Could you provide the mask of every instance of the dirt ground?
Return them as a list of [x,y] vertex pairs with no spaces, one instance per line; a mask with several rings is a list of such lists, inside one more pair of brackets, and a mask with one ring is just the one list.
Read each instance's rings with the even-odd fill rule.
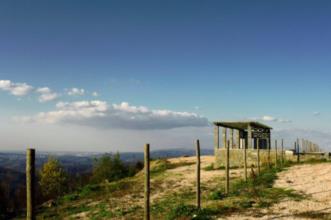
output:
[[[181,158],[166,159],[172,164],[178,164],[182,163],[193,164],[178,167],[173,169],[170,169],[165,172],[167,174],[167,178],[163,179],[160,186],[159,184],[156,191],[155,189],[151,196],[151,200],[154,201],[164,196],[165,195],[173,193],[175,191],[181,191],[184,189],[190,189],[194,190],[194,187],[196,179],[196,157],[179,157]],[[215,178],[220,178],[224,177],[224,170],[215,170],[205,171],[204,169],[209,166],[213,164],[215,160],[215,156],[202,156],[201,159],[201,183],[209,186],[210,187],[216,184]],[[239,177],[244,174],[242,170],[232,170],[231,173],[232,178]],[[152,185],[155,180],[152,179]]]
[[306,199],[299,201],[284,201],[270,208],[260,211],[265,215],[262,217],[254,217],[255,213],[251,213],[251,216],[232,216],[227,219],[279,219],[331,219],[331,163],[321,163],[323,164],[308,165],[301,165],[292,167],[285,171],[279,174],[279,179],[275,182],[275,187],[279,187],[283,188],[292,189],[307,195]]
[[[278,179],[275,184],[275,187],[290,189],[294,190],[305,195],[305,199],[299,201],[287,200],[266,209],[262,209],[252,210],[240,215],[234,215],[221,219],[238,220],[243,220],[260,219],[264,220],[275,219],[331,219],[331,163],[312,164],[294,166],[285,171],[278,174]],[[181,157],[167,160],[172,164],[184,164],[175,168],[166,170],[164,174],[158,177],[152,178],[152,191],[151,198],[152,202],[156,202],[166,196],[172,194],[176,191],[180,192],[189,189],[193,192],[195,188],[194,186],[196,175],[195,157]],[[224,170],[207,170],[203,169],[214,163],[214,156],[205,156],[201,157],[202,177],[202,184],[211,188],[216,183],[218,178],[224,178]],[[140,204],[141,207],[143,203],[143,196],[142,192],[137,192],[134,201],[132,197],[123,196],[120,201],[116,198],[117,203],[122,202],[127,205],[127,201],[135,202],[135,205]],[[243,177],[243,169],[231,170],[231,178]],[[78,219],[86,219],[81,216],[74,216]]]

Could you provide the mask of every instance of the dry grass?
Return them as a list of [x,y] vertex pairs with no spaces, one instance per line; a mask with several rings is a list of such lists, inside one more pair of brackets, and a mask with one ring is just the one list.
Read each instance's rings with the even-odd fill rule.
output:
[[[296,201],[293,199],[283,200],[286,196],[286,192],[279,190],[280,200],[275,200],[274,200],[270,208],[252,207],[250,205],[251,199],[244,196],[232,196],[228,198],[212,200],[210,195],[222,189],[224,182],[224,170],[209,169],[214,162],[214,156],[204,156],[201,159],[202,174],[202,188],[203,206],[217,211],[223,219],[327,219],[330,217],[331,197],[331,164],[327,163],[308,165],[303,165],[291,167],[286,171],[279,173],[279,178],[275,184],[276,188],[270,193],[278,193],[277,189],[284,188],[306,193],[310,196],[302,201]],[[39,219],[137,219],[142,219],[143,209],[143,172],[136,174],[136,176],[112,183],[107,183],[96,189],[77,198],[59,204],[55,207],[42,210]],[[195,197],[195,174],[196,168],[195,161],[196,157],[184,157],[172,159],[152,161],[151,165],[152,175],[151,183],[152,219],[165,219],[164,216],[173,208],[180,207],[181,204],[190,205],[194,205]],[[238,179],[243,177],[243,169],[235,169],[231,171],[231,179]],[[237,215],[233,215],[233,210],[236,210]],[[264,198],[269,200],[270,194]],[[275,201],[279,204],[274,204]]]

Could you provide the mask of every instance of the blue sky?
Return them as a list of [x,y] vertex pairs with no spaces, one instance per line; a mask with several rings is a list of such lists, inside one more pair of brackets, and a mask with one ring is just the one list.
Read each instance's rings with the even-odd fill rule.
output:
[[[28,130],[35,135],[54,129],[60,132],[62,121],[50,124],[42,132],[35,123],[19,124],[13,117],[33,117],[41,112],[55,111],[57,102],[71,103],[94,100],[102,101],[110,105],[128,102],[132,106],[146,106],[151,111],[160,109],[169,111],[194,113],[210,121],[215,120],[263,119],[277,129],[311,129],[315,131],[331,132],[330,120],[331,68],[331,31],[329,22],[331,18],[331,3],[325,0],[309,1],[302,0],[282,1],[106,1],[81,1],[1,1],[0,6],[0,80],[8,80],[12,83],[25,83],[35,88],[23,96],[12,95],[8,90],[0,91],[1,117],[5,122],[0,131],[10,137],[15,135],[17,129],[24,133]],[[203,129],[192,134],[206,133],[205,138],[209,140],[208,131],[199,121],[185,130],[185,119],[178,129],[177,124],[166,130],[151,126],[142,136],[137,129],[123,128],[97,128],[107,135],[116,133],[120,138],[114,142],[120,145],[124,135],[137,136],[136,142],[123,142],[124,148],[130,150],[138,142],[148,141],[155,132],[167,132],[169,138],[180,129],[185,140],[178,145],[187,145],[191,137],[188,129]],[[38,101],[40,94],[36,90],[43,87],[49,88],[51,94],[58,94],[56,99],[43,102]],[[24,139],[20,142],[5,141],[4,145],[19,149],[27,142],[34,146],[36,139]],[[73,123],[77,131],[91,132],[97,126],[90,122],[86,124]],[[44,134],[50,137],[39,143],[51,150],[54,136]],[[82,141],[60,142],[64,146],[74,146],[73,151],[82,145]],[[84,89],[84,95],[69,96],[68,91],[73,88]],[[158,147],[174,146],[178,144],[156,139]],[[169,122],[161,121],[168,126],[172,123],[173,118]],[[93,150],[85,145],[84,150]],[[93,96],[92,92],[97,92],[99,96]],[[91,135],[90,142],[97,137]],[[106,145],[101,140],[99,145]]]

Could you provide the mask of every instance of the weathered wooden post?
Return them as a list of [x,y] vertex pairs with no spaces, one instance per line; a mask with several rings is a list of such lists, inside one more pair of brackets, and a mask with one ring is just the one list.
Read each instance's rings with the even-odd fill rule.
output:
[[297,162],[300,163],[300,146],[299,139],[297,139]]
[[225,190],[225,194],[229,195],[230,181],[230,144],[228,140],[226,147],[226,179]]
[[246,182],[248,180],[247,167],[247,151],[245,141],[244,139],[239,140],[241,141],[241,145],[243,149],[244,155],[244,176]]
[[252,129],[251,125],[249,125],[247,131],[247,148],[249,149],[253,149],[251,148],[255,149],[252,147]]
[[261,171],[260,162],[260,142],[259,138],[256,139],[257,143],[257,161],[258,173],[259,175]]
[[215,125],[214,128],[214,142],[215,156],[217,151],[220,147],[220,143],[219,126]]
[[200,142],[198,139],[196,142],[196,153],[197,161],[196,166],[197,164],[196,173],[196,196],[197,208],[200,209],[201,209],[201,181],[200,183],[201,177],[201,167],[200,150]]
[[271,141],[272,140],[268,139],[267,143],[268,149],[267,147],[268,151],[268,155],[267,157],[268,163],[268,168],[271,168]]
[[282,138],[281,145],[281,165],[283,168],[284,164],[284,141]]
[[240,149],[241,148],[240,144],[241,146],[241,141],[240,130],[237,130],[236,133],[236,139],[237,145],[237,149]]
[[278,161],[279,163],[278,154],[278,142],[279,141],[275,140],[275,146],[276,156],[275,154],[276,158],[275,159],[276,163],[275,164],[277,168],[278,166]]
[[223,144],[223,148],[226,148],[227,142],[227,128],[223,127],[222,130],[222,136]]
[[145,145],[144,157],[144,161],[145,181],[144,200],[145,206],[144,219],[146,220],[150,220],[150,145],[148,144]]
[[294,156],[297,156],[297,144],[295,140],[294,145],[294,152],[295,152]]
[[27,220],[35,220],[35,194],[35,150],[33,149],[27,149],[26,160],[26,189],[27,195],[26,193],[27,199],[27,205],[26,203],[27,211]]
[[230,129],[230,148],[233,149],[234,147],[234,130],[232,129]]

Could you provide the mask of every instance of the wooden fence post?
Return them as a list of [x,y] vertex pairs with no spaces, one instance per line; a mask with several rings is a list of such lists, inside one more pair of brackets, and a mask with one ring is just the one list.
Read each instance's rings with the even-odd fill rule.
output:
[[229,172],[230,168],[230,144],[228,140],[226,147],[226,179],[225,190],[225,194],[229,195],[230,182],[229,184],[230,180],[230,170]]
[[295,140],[294,145],[294,152],[295,152],[294,156],[297,156],[297,142]]
[[276,154],[275,157],[276,155],[275,160],[275,164],[277,168],[278,166],[278,144],[276,139],[275,142],[275,150]]
[[260,163],[260,142],[259,138],[256,139],[257,143],[257,163],[258,173],[259,175],[261,170]]
[[276,158],[276,167],[278,167],[278,144],[277,140],[275,140],[275,144]]
[[270,154],[271,148],[271,142],[270,138],[267,142],[268,148],[267,147],[268,151],[268,157],[267,155],[268,164],[268,168],[271,168],[271,154],[270,156],[271,152]]
[[146,220],[150,220],[150,145],[148,144],[145,145],[144,157],[144,161],[145,181],[144,198],[145,206],[144,219]]
[[27,220],[35,220],[35,172],[35,150],[33,149],[27,149],[26,158],[26,193],[27,199],[26,203],[27,213]]
[[196,142],[196,152],[197,162],[196,179],[196,196],[197,208],[200,209],[201,209],[201,176],[201,167],[200,150],[200,142],[198,139]]
[[300,146],[299,139],[297,139],[297,162],[300,163]]
[[282,138],[281,147],[281,165],[283,168],[284,164],[284,141]]
[[247,151],[245,141],[244,139],[239,140],[241,141],[241,146],[243,147],[244,157],[244,176],[246,182],[248,180],[247,167]]

